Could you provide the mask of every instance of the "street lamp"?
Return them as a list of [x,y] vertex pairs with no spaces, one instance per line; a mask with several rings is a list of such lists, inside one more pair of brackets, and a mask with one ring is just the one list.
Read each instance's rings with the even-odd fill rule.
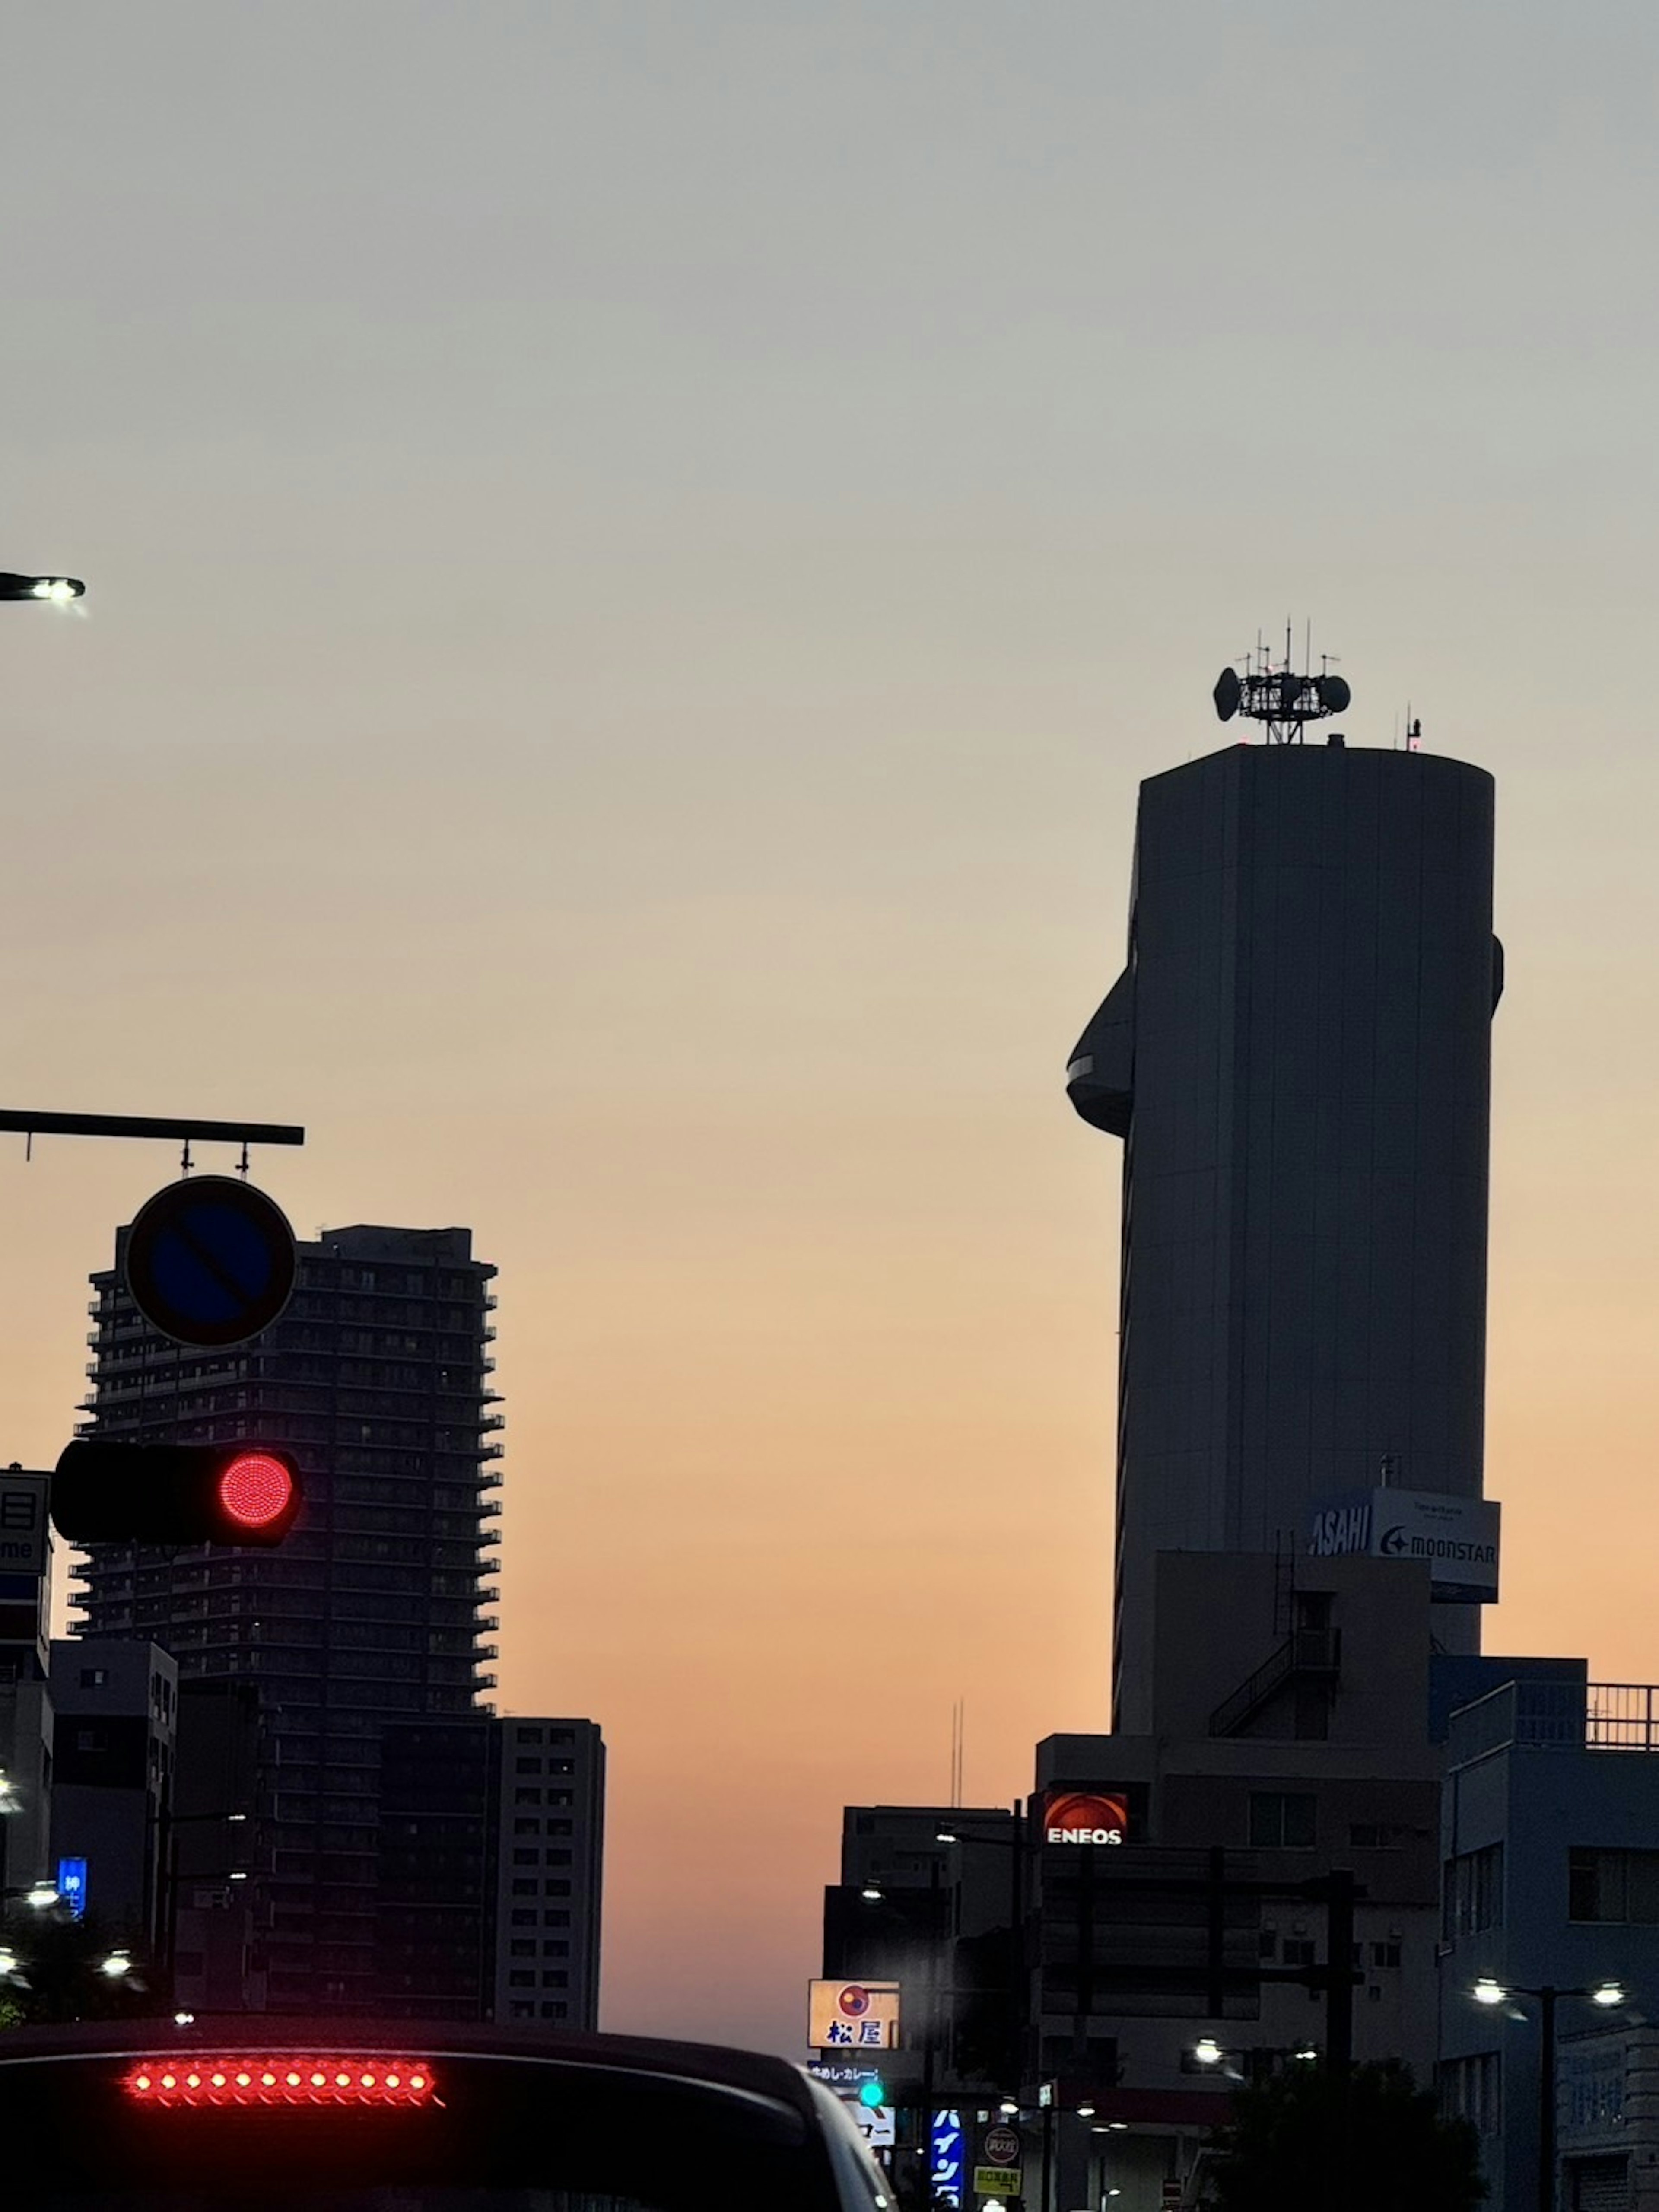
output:
[[15,601],[28,600],[63,605],[84,597],[87,586],[81,579],[61,575],[35,575],[0,571],[0,600]]
[[860,1890],[862,1900],[873,1903],[882,1901],[884,1893],[879,1886],[873,1882],[868,1882]]
[[1224,2056],[1224,2050],[1213,2038],[1207,2035],[1200,2039],[1193,2047],[1193,2056],[1201,2065],[1212,2066],[1220,2063]]
[[99,1962],[99,1971],[111,1978],[119,1978],[132,1972],[132,1962],[130,1954],[124,1949],[115,1949]]
[[1609,2011],[1629,2001],[1625,1984],[1613,1978],[1590,1986],[1566,1988],[1551,1984],[1528,1986],[1500,1983],[1492,1976],[1482,1976],[1474,1984],[1469,1994],[1477,2003],[1493,2008],[1517,1996],[1535,1997],[1540,2006],[1539,2142],[1537,2197],[1538,2212],[1554,2212],[1556,2192],[1556,2008],[1559,1997],[1577,1997]]

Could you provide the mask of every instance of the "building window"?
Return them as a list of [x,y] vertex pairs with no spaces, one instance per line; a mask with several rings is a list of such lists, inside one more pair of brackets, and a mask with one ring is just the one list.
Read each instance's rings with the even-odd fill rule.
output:
[[108,1669],[102,1668],[84,1668],[80,1670],[80,1686],[83,1689],[95,1688],[106,1686],[108,1681]]
[[514,1879],[511,1884],[511,1893],[515,1896],[535,1896],[538,1890],[538,1884],[534,1878],[526,1879]]
[[568,2007],[562,2000],[549,2002],[544,2002],[541,2007],[541,2013],[544,2019],[562,2020],[568,2017]]
[[543,1941],[542,1952],[544,1957],[568,1958],[569,1946],[568,1941],[556,1939]]
[[542,1801],[542,1791],[537,1788],[517,1788],[514,1792],[514,1802],[518,1805],[538,1805]]
[[556,1897],[568,1897],[571,1893],[571,1882],[567,1879],[548,1879],[544,1884],[544,1891],[547,1895]]
[[1398,1942],[1373,1942],[1370,1946],[1370,1959],[1373,1968],[1398,1968],[1401,1962],[1401,1947]]
[[510,1913],[510,1923],[514,1926],[534,1926],[537,1916],[533,1909],[514,1908]]
[[568,1849],[555,1849],[547,1850],[545,1856],[546,1863],[550,1866],[567,1867],[573,1863],[573,1854]]
[[1569,1854],[1568,1920],[1583,1923],[1615,1923],[1648,1926],[1659,1925],[1659,1851],[1572,1847]]
[[534,1940],[516,1939],[510,1942],[509,1955],[516,1958],[534,1957],[536,1949]]
[[1311,1966],[1316,1963],[1316,1945],[1311,1938],[1285,1937],[1283,1945],[1283,1957],[1285,1966],[1297,1967]]
[[1441,2109],[1449,2117],[1467,2119],[1483,2136],[1498,2134],[1501,2122],[1501,2054],[1492,2051],[1442,2063],[1437,2073]]
[[541,1977],[543,1988],[563,1989],[568,1987],[568,1973],[563,1970],[544,1971]]
[[508,1974],[509,1987],[535,1987],[535,1975],[532,1971],[522,1970],[513,1970]]
[[515,1730],[516,1740],[520,1743],[531,1743],[540,1744],[543,1741],[543,1731],[541,1728],[520,1726]]
[[517,1836],[538,1836],[541,1831],[540,1820],[533,1818],[520,1818],[514,1821],[514,1833]]
[[538,1756],[518,1757],[515,1762],[515,1772],[524,1775],[538,1774],[542,1771],[542,1761]]
[[1401,1847],[1409,1840],[1409,1832],[1402,1826],[1390,1823],[1357,1822],[1349,1824],[1349,1840],[1352,1846],[1364,1849],[1391,1849]]
[[1445,1863],[1442,1934],[1451,1941],[1503,1925],[1503,1845],[1495,1844],[1475,1851],[1457,1856]]
[[567,1928],[571,1924],[571,1916],[568,1910],[561,1908],[544,1911],[543,1915],[544,1926]]
[[510,2003],[509,2011],[511,2018],[523,2020],[532,2020],[536,2015],[536,2007],[533,2002],[515,2001]]
[[1252,1848],[1310,1848],[1316,1841],[1316,1799],[1310,1793],[1252,1792],[1249,1798],[1249,1844]]
[[515,1848],[513,1852],[513,1863],[517,1866],[533,1866],[538,1863],[538,1855],[537,1849],[532,1848]]

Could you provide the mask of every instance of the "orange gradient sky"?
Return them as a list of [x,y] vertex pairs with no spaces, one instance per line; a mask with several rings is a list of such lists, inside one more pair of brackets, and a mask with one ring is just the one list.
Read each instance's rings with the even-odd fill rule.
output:
[[[966,1698],[969,1796],[1003,1802],[1027,1784],[1036,1737],[1106,1723],[1118,1148],[1072,1118],[1060,1085],[1067,1049],[1120,964],[1137,781],[1220,740],[1206,699],[1216,669],[1293,608],[1353,684],[1349,743],[1389,744],[1409,700],[1427,742],[1495,772],[1508,990],[1497,1024],[1488,1488],[1506,1505],[1505,1594],[1488,1647],[1585,1653],[1604,1679],[1659,1677],[1654,1587],[1659,768],[1647,651],[1659,534],[1654,395],[1659,28],[1648,8],[1225,6],[505,0],[85,0],[7,27],[2,566],[70,568],[92,582],[85,617],[0,608],[3,1103],[302,1119],[308,1146],[255,1164],[297,1224],[465,1223],[500,1273],[500,1378],[509,1416],[501,1699],[599,1719],[612,1753],[605,2023],[795,2046],[842,1803],[942,1794],[953,1700]],[[0,1457],[49,1464],[83,1382],[85,1276],[173,1162],[161,1148],[6,1141],[0,1150]]]

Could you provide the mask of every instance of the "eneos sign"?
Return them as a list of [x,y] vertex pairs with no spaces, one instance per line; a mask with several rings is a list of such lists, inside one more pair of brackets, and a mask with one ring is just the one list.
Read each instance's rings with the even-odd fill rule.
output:
[[1126,1840],[1129,1825],[1127,1798],[1122,1794],[1058,1789],[1047,1793],[1041,1820],[1044,1842],[1051,1844],[1090,1845],[1121,1845]]

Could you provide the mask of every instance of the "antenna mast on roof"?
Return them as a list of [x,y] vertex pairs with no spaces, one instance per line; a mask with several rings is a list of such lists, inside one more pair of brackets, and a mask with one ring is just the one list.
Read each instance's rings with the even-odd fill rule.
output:
[[[1259,638],[1255,652],[1245,654],[1243,675],[1232,665],[1224,669],[1212,694],[1218,716],[1224,722],[1239,714],[1266,726],[1268,744],[1301,744],[1306,723],[1343,712],[1351,702],[1352,693],[1346,679],[1330,672],[1334,656],[1322,654],[1320,673],[1294,672],[1291,657],[1291,624],[1287,618],[1284,662],[1276,666]],[[1308,624],[1306,659],[1311,670],[1311,624]]]

